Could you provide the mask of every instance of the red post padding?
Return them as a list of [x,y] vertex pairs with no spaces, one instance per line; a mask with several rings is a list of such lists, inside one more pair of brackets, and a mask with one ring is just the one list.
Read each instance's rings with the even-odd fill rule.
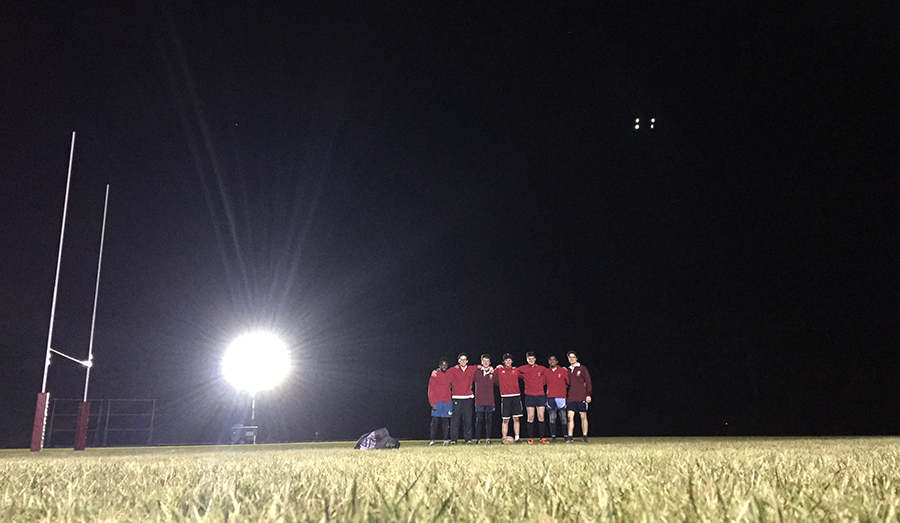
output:
[[84,450],[86,446],[87,430],[90,411],[90,402],[82,402],[79,407],[76,423],[76,430],[74,450],[79,451]]
[[43,449],[44,439],[44,434],[47,412],[47,408],[49,401],[49,393],[44,392],[38,394],[34,419],[30,450],[33,452],[38,452]]

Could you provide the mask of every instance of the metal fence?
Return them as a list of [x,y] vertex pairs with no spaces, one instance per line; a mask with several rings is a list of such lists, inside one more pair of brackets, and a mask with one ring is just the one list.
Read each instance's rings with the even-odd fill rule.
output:
[[[90,401],[90,412],[88,422],[87,445],[95,447],[118,446],[133,446],[152,445],[157,399],[101,399]],[[45,447],[58,447],[73,446],[75,437],[75,427],[80,399],[69,399],[51,398],[50,412],[47,426]]]

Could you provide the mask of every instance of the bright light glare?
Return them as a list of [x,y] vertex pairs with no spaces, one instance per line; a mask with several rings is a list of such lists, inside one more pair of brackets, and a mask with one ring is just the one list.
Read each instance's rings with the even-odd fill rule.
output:
[[639,129],[639,125],[636,124],[635,127],[636,130]]
[[638,123],[639,123],[639,118],[636,118],[635,122]]
[[226,350],[222,363],[222,372],[227,381],[237,389],[251,394],[270,389],[278,385],[287,375],[290,365],[290,357],[286,344],[273,334],[262,332],[255,332],[239,336]]
[[655,123],[655,118],[651,118],[650,122],[653,123]]

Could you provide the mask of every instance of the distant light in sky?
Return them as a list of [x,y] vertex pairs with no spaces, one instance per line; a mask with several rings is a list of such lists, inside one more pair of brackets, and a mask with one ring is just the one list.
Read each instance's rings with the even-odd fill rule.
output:
[[255,332],[239,336],[227,349],[222,361],[222,371],[226,380],[237,389],[251,394],[270,389],[276,386],[287,376],[290,365],[290,356],[286,344],[273,334],[264,332]]
[[[639,131],[640,127],[640,118],[636,118],[635,120],[635,124],[634,129]],[[654,130],[655,126],[655,118],[650,118],[650,123],[649,128]]]

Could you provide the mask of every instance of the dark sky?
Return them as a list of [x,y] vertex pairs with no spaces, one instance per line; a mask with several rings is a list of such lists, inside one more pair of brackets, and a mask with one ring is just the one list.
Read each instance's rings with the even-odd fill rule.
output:
[[[900,402],[900,184],[898,180],[900,73],[899,13],[888,0],[857,4],[828,1],[773,8],[742,2],[707,10],[656,3],[546,2],[527,5],[444,2],[345,7],[332,2],[268,8],[238,2],[87,5],[38,3],[0,8],[0,349],[0,446],[27,446],[46,347],[71,134],[77,133],[53,347],[81,358],[87,356],[105,184],[111,185],[90,397],[158,399],[157,442],[222,442],[248,403],[219,378],[220,355],[232,339],[248,329],[273,329],[291,345],[295,365],[288,383],[258,399],[263,435],[267,441],[350,438],[383,425],[402,438],[428,435],[427,375],[442,355],[512,352],[522,364],[526,350],[545,356],[576,349],[595,379],[592,430],[596,435],[823,434],[898,433]],[[54,357],[48,388],[54,398],[80,398],[85,374],[76,364]]]

